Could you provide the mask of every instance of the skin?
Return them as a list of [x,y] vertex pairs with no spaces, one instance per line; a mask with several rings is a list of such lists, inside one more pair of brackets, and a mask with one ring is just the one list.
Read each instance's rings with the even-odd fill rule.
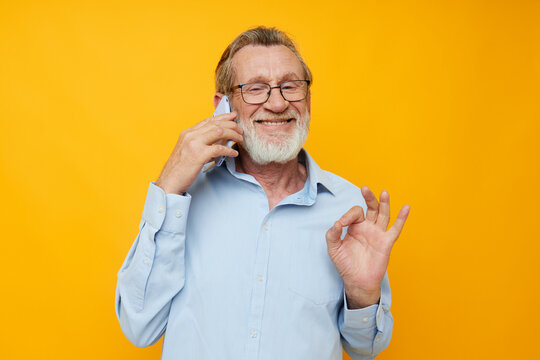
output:
[[[241,145],[243,132],[233,119],[252,125],[262,141],[282,141],[291,134],[297,120],[280,117],[286,110],[293,110],[301,120],[305,114],[310,112],[310,95],[302,101],[290,102],[284,100],[278,89],[273,89],[267,102],[259,105],[245,104],[238,88],[230,97],[234,112],[206,119],[191,128],[182,131],[175,147],[156,183],[167,193],[184,194],[194,181],[203,166],[213,158],[221,155],[235,157],[237,171],[252,175],[262,186],[267,196],[270,210],[286,197],[301,190],[307,178],[307,170],[295,159],[283,164],[273,163],[262,165],[255,163]],[[389,194],[383,190],[378,203],[376,196],[366,187],[361,189],[368,207],[365,218],[361,207],[355,206],[343,215],[326,234],[329,255],[343,279],[349,309],[361,308],[378,303],[380,296],[380,286],[388,265],[391,250],[403,227],[410,209],[408,205],[402,208],[393,226],[387,231],[390,218]],[[232,60],[236,76],[234,84],[254,82],[263,82],[276,86],[287,80],[304,80],[302,65],[292,51],[282,45],[266,47],[262,46],[247,46],[238,51]],[[230,139],[240,144],[239,151],[214,143],[223,143]],[[258,121],[269,117],[276,122],[289,121],[281,125],[268,125]],[[213,100],[216,107],[224,94],[216,93]],[[348,226],[347,234],[341,239],[342,228]],[[274,136],[277,132],[283,135],[278,137]]]
[[[237,52],[232,60],[236,75],[234,84],[240,84],[254,82],[263,82],[276,86],[287,80],[304,80],[303,69],[295,54],[285,46],[274,46],[270,47],[258,46],[246,46]],[[238,115],[237,121],[253,124],[257,134],[265,141],[279,141],[284,139],[272,136],[278,131],[287,137],[291,135],[294,129],[296,120],[278,116],[287,110],[291,110],[297,113],[300,119],[306,112],[310,113],[310,101],[309,97],[302,101],[294,102],[288,102],[281,95],[278,89],[273,89],[267,102],[257,105],[247,104],[242,100],[241,92],[238,88],[231,96],[231,105]],[[240,146],[240,155],[236,161],[237,171],[250,174],[261,184],[267,196],[270,210],[274,207],[284,198],[301,190],[307,178],[307,172],[304,166],[294,159],[284,164],[272,163],[262,166],[252,161],[247,152]],[[256,121],[270,117],[276,117],[271,122],[278,123],[285,119],[290,121],[282,125],[267,125]],[[218,93],[213,99],[216,106],[223,95]]]
[[[352,208],[335,222],[334,226],[327,231],[326,237],[329,255],[344,281],[348,307],[353,310],[378,303],[381,294],[380,286],[388,265],[391,251],[401,232],[411,208],[407,205],[402,207],[392,227],[387,230],[390,218],[390,200],[388,192],[382,191],[379,204],[376,197],[366,185],[361,190],[368,206],[365,218],[362,207],[356,206]],[[342,228],[348,226],[346,236],[341,240]]]

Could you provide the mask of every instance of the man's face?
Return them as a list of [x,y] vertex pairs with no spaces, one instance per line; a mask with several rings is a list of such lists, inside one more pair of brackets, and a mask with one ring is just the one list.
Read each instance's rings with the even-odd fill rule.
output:
[[[298,102],[288,102],[282,96],[278,88],[272,90],[268,101],[262,104],[255,105],[245,103],[242,99],[240,89],[235,90],[231,100],[232,108],[238,115],[237,121],[244,131],[244,141],[241,145],[246,149],[254,161],[260,164],[272,162],[285,162],[295,158],[305,141],[309,127],[310,107],[310,97]],[[304,80],[304,72],[300,62],[293,52],[283,45],[267,47],[263,46],[247,46],[238,51],[233,58],[233,63],[236,73],[234,85],[256,82],[263,82],[275,87],[288,80]]]

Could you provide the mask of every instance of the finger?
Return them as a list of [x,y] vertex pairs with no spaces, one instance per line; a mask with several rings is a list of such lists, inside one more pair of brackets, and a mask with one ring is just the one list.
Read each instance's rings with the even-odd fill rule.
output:
[[233,119],[235,119],[237,115],[235,112],[230,112],[232,113],[227,113],[216,116],[214,116],[207,118],[193,126],[192,129],[197,129],[209,123],[219,121],[225,121],[229,122],[234,123]]
[[379,204],[376,197],[373,193],[367,186],[363,186],[361,189],[363,195],[367,205],[366,218],[368,220],[374,222],[376,221],[379,209]]
[[241,128],[236,122],[228,120],[221,119],[217,120],[216,119],[212,119],[207,122],[201,124],[197,129],[203,131],[217,127],[232,129],[233,130],[240,134],[243,134],[243,130]]
[[326,236],[327,244],[329,253],[330,252],[335,251],[341,244],[341,236],[343,227],[340,223],[339,221],[336,221],[332,227],[327,231]]
[[224,128],[217,126],[213,126],[207,129],[200,129],[204,132],[200,135],[201,141],[208,145],[214,144],[220,140],[232,140],[236,142],[241,142],[243,139],[242,135],[232,129]]
[[406,205],[401,208],[401,209],[393,225],[389,230],[388,232],[392,235],[394,243],[396,241],[400,234],[406,221],[410,211],[410,205]]
[[215,125],[220,127],[232,129],[236,131],[240,134],[244,134],[242,129],[237,123],[233,121],[223,120],[214,120],[208,124],[208,126]]
[[213,158],[220,157],[218,156],[236,157],[239,155],[238,151],[232,148],[222,145],[216,144],[210,147],[209,156],[207,157],[207,161],[208,161]]
[[385,190],[383,190],[380,196],[379,212],[378,213],[376,224],[378,226],[386,232],[390,219],[390,200],[389,193]]
[[218,121],[223,120],[230,121],[234,120],[237,116],[237,113],[235,112],[229,112],[231,113],[226,113],[211,117],[214,121]]
[[211,118],[207,118],[196,124],[192,127],[190,128],[193,130],[199,129],[200,128],[207,124],[213,120],[213,117],[209,117]]
[[354,206],[341,217],[338,221],[339,222],[341,226],[349,226],[354,223],[360,223],[364,221],[364,213],[363,209],[359,206]]

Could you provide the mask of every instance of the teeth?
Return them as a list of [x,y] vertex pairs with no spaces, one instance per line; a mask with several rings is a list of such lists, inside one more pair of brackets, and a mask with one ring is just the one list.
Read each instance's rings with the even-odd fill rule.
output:
[[287,123],[287,121],[276,122],[274,121],[259,121],[259,123],[267,125],[282,125]]

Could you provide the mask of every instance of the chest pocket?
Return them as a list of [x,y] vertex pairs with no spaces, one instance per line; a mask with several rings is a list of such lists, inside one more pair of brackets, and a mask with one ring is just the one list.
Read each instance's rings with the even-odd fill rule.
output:
[[289,259],[290,272],[289,281],[289,288],[292,292],[317,305],[323,305],[341,300],[343,296],[343,282],[328,254],[326,242],[323,234],[323,238],[305,237],[298,237],[292,240],[290,244]]

